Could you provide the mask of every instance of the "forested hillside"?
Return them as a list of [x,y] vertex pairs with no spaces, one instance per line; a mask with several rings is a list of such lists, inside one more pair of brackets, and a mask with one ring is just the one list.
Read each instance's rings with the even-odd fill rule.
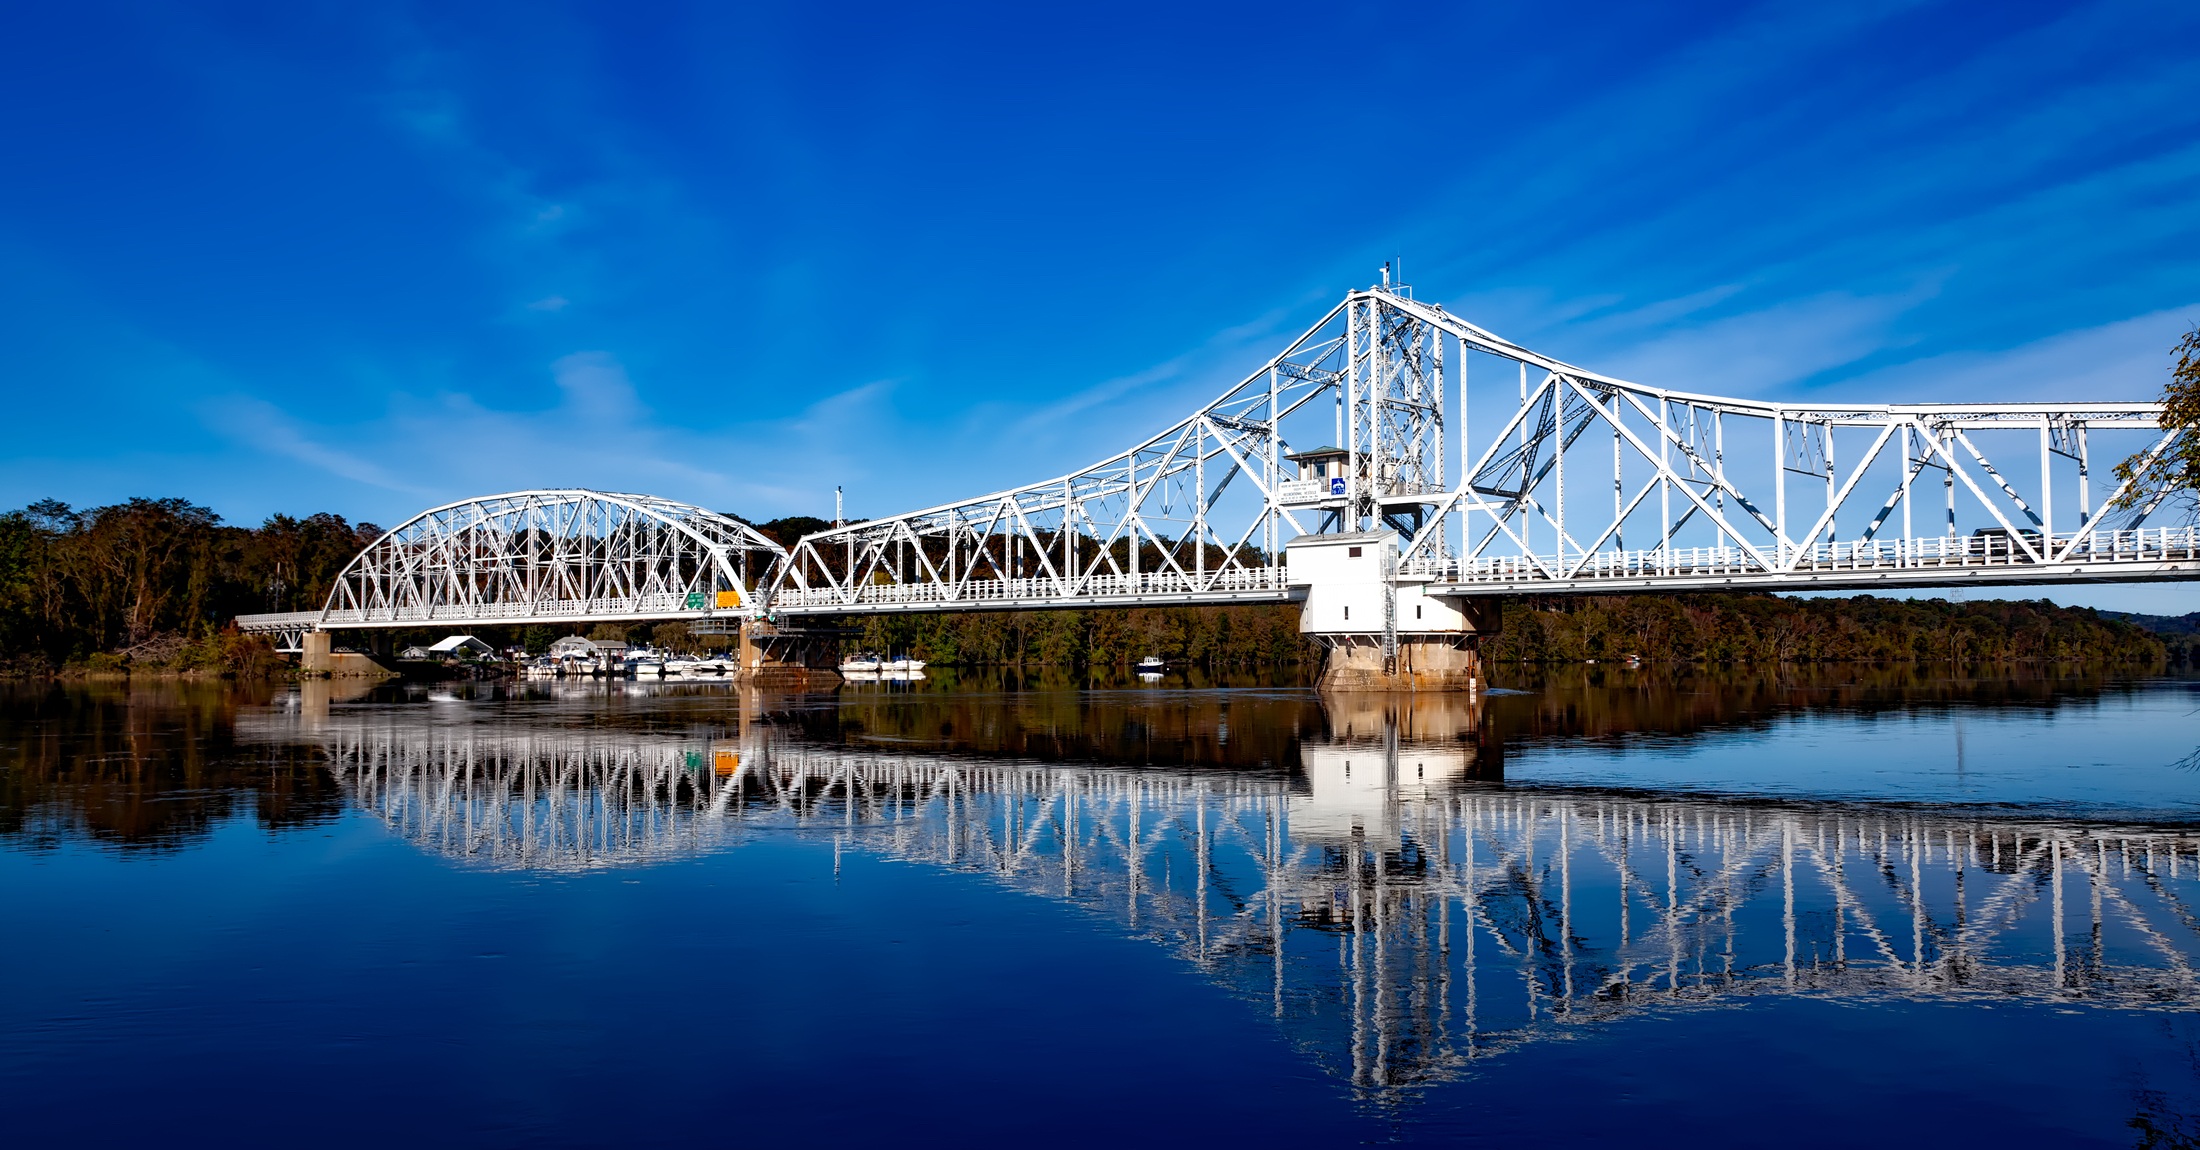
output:
[[1525,598],[1508,603],[1502,634],[1484,643],[1487,657],[1511,662],[1574,662],[1638,656],[1642,659],[1748,663],[1876,661],[1953,662],[2039,661],[2154,662],[2165,658],[2159,637],[2130,623],[2105,619],[2090,609],[2058,607],[2046,601],[2000,600],[1970,601],[1887,599],[1867,595],[1841,598],[1785,598],[1762,593]]
[[[2081,661],[2150,664],[2166,656],[2161,638],[2137,626],[2041,601],[1894,600],[1874,597],[1795,599],[1762,594],[1527,597],[1506,603],[1502,632],[1482,640],[1485,658],[1516,664],[1624,659],[1713,663]],[[905,651],[940,662],[986,665],[1122,664],[1152,653],[1182,663],[1221,668],[1312,662],[1319,654],[1297,634],[1298,610],[1294,605],[939,615],[870,619],[863,624],[861,645],[877,650]]]
[[80,510],[50,499],[0,516],[0,663],[27,671],[68,664],[120,668],[125,662],[181,669],[203,667],[244,671],[270,662],[264,644],[221,633],[226,622],[241,613],[318,608],[335,574],[381,530],[323,513],[299,519],[276,515],[257,528],[224,525],[213,511],[179,499],[133,499],[123,504]]
[[[271,518],[257,527],[226,525],[210,510],[178,499],[141,500],[81,510],[50,500],[0,515],[0,667],[32,673],[64,667],[210,669],[254,674],[278,665],[265,644],[224,630],[238,613],[311,609],[320,606],[335,575],[381,529],[328,514]],[[1502,633],[1484,638],[1485,656],[1508,663],[1558,663],[1622,659],[1723,663],[2040,661],[2147,664],[2165,659],[2163,637],[2130,622],[2037,601],[1890,600],[1871,597],[1792,599],[1759,594],[1528,597],[1507,603]],[[856,620],[849,646],[915,654],[936,663],[972,666],[1118,666],[1149,655],[1216,669],[1305,665],[1319,655],[1298,633],[1296,606],[1268,606],[920,615]],[[564,630],[539,627],[480,629],[483,639],[541,649]],[[758,526],[787,542],[823,524],[814,520],[777,520]],[[683,626],[615,628],[637,638],[679,641]],[[438,629],[394,636],[399,644],[441,638]]]

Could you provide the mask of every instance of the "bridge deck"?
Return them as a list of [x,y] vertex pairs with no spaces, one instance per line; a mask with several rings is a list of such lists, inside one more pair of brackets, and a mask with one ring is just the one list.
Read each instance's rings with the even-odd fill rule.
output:
[[[1783,558],[1736,546],[1414,562],[1400,568],[1400,580],[1425,584],[1436,594],[1478,597],[1528,593],[1673,592],[1704,590],[1822,590],[2002,586],[2200,578],[2200,526],[2119,532],[2059,533],[2049,538],[1966,537],[1821,545]],[[686,596],[666,594],[570,601],[461,603],[425,609],[340,610],[239,616],[239,627],[248,632],[287,635],[310,629],[363,629],[407,626],[529,624],[574,625],[620,621],[737,618],[756,613],[789,616],[1267,603],[1293,599],[1287,567],[1268,566],[1205,572],[1162,571],[1078,578],[971,578],[952,585],[874,583],[849,589],[786,587],[773,592],[766,607],[729,611],[695,610]]]

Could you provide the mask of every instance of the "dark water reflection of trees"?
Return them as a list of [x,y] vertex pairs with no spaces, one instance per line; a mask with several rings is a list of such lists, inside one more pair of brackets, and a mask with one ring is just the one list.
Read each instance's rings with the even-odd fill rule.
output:
[[[2132,682],[2068,667],[1955,669],[1903,665],[1783,668],[1632,668],[1603,665],[1503,669],[1486,695],[1323,699],[1301,683],[1248,676],[1170,676],[1158,683],[1122,676],[996,671],[936,675],[921,684],[853,685],[831,694],[743,699],[725,686],[636,698],[630,685],[548,691],[534,684],[466,684],[473,722],[731,734],[749,716],[818,743],[1048,762],[1300,772],[1305,744],[1372,739],[1470,743],[1477,776],[1501,778],[1507,749],[1548,742],[1688,736],[1761,727],[1796,711],[1929,713],[1959,707],[2031,709],[2078,705],[2136,687]],[[175,683],[0,683],[0,837],[44,847],[81,839],[132,848],[172,848],[201,838],[223,821],[248,814],[269,831],[315,825],[338,816],[345,802],[314,744],[237,740],[238,712],[294,702],[289,684]],[[354,704],[431,707],[420,688],[377,688]],[[329,684],[305,684],[325,705]]]
[[1812,711],[1866,715],[1895,712],[1935,714],[1954,708],[2051,709],[2138,689],[2140,681],[2074,665],[1996,665],[1968,668],[1906,664],[1827,664],[1764,668],[1688,666],[1640,668],[1601,664],[1502,668],[1493,677],[1500,691],[1488,700],[1491,721],[1508,741],[1615,739],[1637,735],[1684,736],[1716,730],[1747,730],[1789,713]]
[[170,681],[156,683],[0,684],[0,835],[48,847],[79,838],[131,847],[172,848],[202,838],[217,824],[248,812],[267,830],[282,830],[314,825],[336,818],[343,806],[342,793],[312,748],[237,744],[232,734],[239,707],[265,706],[281,685]]

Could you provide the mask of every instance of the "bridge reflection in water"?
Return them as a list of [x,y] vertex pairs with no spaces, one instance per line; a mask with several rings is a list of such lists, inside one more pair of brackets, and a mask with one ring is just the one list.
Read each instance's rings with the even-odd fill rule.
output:
[[[338,710],[301,721],[357,804],[421,847],[468,865],[560,871],[636,865],[713,851],[759,834],[820,834],[846,850],[983,875],[1018,891],[1074,904],[1173,951],[1230,991],[1263,1004],[1307,1054],[1373,1096],[1455,1076],[1508,1047],[1633,1015],[1754,995],[2062,1002],[2178,1009],[2200,1002],[2193,966],[2200,958],[2200,838],[2188,832],[2097,824],[1945,817],[1905,810],[1508,789],[1480,707],[1461,699],[1339,706],[1283,694],[1264,703],[1263,729],[1300,725],[1293,755],[1258,766],[1083,764],[917,749],[869,735],[832,740],[756,712],[725,737],[424,721],[402,709]],[[1210,755],[1231,760],[1225,715]],[[265,735],[295,738],[299,728],[272,718]]]

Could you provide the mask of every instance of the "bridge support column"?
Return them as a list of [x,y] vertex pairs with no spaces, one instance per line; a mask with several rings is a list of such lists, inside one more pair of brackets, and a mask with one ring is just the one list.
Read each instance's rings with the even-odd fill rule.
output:
[[738,646],[739,678],[758,687],[798,691],[833,687],[839,682],[837,636],[782,628],[763,619],[742,620]]
[[1430,595],[1425,582],[1398,572],[1399,532],[1387,531],[1303,536],[1290,544],[1286,555],[1291,586],[1305,589],[1299,629],[1326,649],[1319,687],[1325,691],[1477,691],[1482,683],[1478,636],[1495,632],[1501,616],[1496,601]]
[[368,656],[351,652],[334,651],[332,632],[315,630],[302,634],[300,671],[309,676],[355,678],[390,678],[397,674]]
[[1395,649],[1386,656],[1381,634],[1329,634],[1316,637],[1326,650],[1319,686],[1321,691],[1478,691],[1482,673],[1475,631],[1450,634],[1397,635]]

